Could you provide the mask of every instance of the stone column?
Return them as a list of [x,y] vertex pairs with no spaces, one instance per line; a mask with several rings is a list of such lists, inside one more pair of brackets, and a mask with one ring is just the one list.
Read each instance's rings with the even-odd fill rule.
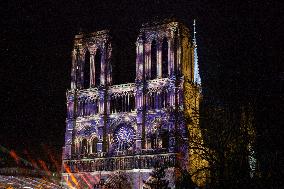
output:
[[[97,152],[102,152],[103,150],[103,126],[102,128],[101,123],[99,123],[100,125],[98,128],[98,139],[97,148]],[[99,121],[102,122],[102,120]]]
[[143,91],[143,87],[144,69],[145,67],[144,62],[144,56],[145,58],[144,51],[144,44],[143,39],[141,34],[140,34],[137,39],[136,46],[136,87],[137,85],[136,91],[135,102],[136,100],[135,107],[137,110],[137,122],[136,139],[135,144],[136,142],[136,151],[140,151],[141,149],[141,143],[142,123],[142,107]]
[[93,148],[92,150],[93,144],[92,146],[93,140],[93,139],[89,141],[89,154],[90,154],[94,153],[92,152]]
[[101,59],[101,68],[100,79],[101,85],[105,86],[106,82],[105,79],[106,77],[105,78],[106,71],[105,73],[106,69],[105,70],[106,66],[106,60],[105,62],[106,56],[106,48],[105,43],[102,44]]
[[78,64],[77,62],[78,70],[77,86],[80,90],[81,89],[83,88],[84,74],[83,70],[84,58],[83,48],[80,45],[79,53],[80,51],[78,58]]
[[176,43],[176,56],[177,66],[177,70],[176,70],[178,75],[182,74],[181,73],[182,67],[181,57],[182,59],[182,54],[181,49],[182,51],[181,37],[179,32],[177,32],[176,41],[177,45]]
[[171,38],[168,39],[168,56],[169,54],[168,59],[168,67],[169,75],[171,78],[174,74],[174,57],[175,59],[174,54],[175,56],[174,49],[174,39],[172,35]]
[[157,78],[162,78],[162,44],[163,40],[161,39],[160,38],[157,42]]
[[127,110],[128,112],[131,111],[130,102],[129,97],[129,93],[127,93]]
[[145,74],[144,72],[145,76],[146,79],[150,79],[151,75],[151,43],[147,42],[145,44]]
[[112,73],[111,60],[112,48],[111,43],[108,43],[107,45],[106,60],[106,70],[107,76],[106,74],[107,85],[111,85],[112,83]]
[[96,51],[91,51],[90,54],[90,86],[93,87],[95,86],[95,63],[94,59],[95,55],[94,52]]
[[135,150],[136,152],[140,152],[143,147],[142,144],[142,138],[143,128],[144,128],[142,124],[144,124],[143,119],[144,110],[143,105],[144,102],[143,97],[143,82],[139,83],[137,83],[136,96],[136,100],[137,118],[137,128],[136,133]]
[[75,89],[76,88],[75,84],[76,86],[76,69],[77,65],[76,58],[76,49],[74,48],[72,52],[72,63],[71,78],[71,89]]
[[136,79],[137,81],[141,81],[143,78],[143,71],[144,55],[144,48],[142,36],[140,35],[137,40],[136,45]]

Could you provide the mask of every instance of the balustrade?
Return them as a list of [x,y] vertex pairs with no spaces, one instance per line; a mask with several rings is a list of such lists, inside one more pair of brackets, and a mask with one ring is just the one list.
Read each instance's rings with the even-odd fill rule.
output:
[[[134,83],[130,83],[128,84],[116,85],[110,86],[110,87],[107,93],[108,97],[107,104],[108,102],[107,110],[109,113],[128,112],[135,111],[135,106],[136,96],[135,91],[136,87]],[[159,109],[168,107],[169,103],[169,92],[166,90],[164,85],[167,80],[165,79],[159,79],[155,80],[149,80],[149,86],[148,91],[146,94],[146,105],[148,110],[155,109]],[[92,91],[88,90],[82,90],[78,95],[76,106],[76,117],[83,117],[88,116],[95,115],[99,113],[99,108],[104,108],[103,104],[100,104],[98,93],[98,89]],[[71,117],[72,115],[72,111],[74,104],[69,103],[68,108],[68,116]],[[159,88],[159,84],[161,85]]]
[[72,173],[73,172],[82,172],[105,171],[123,170],[140,169],[150,169],[157,165],[162,165],[170,167],[175,167],[177,162],[176,159],[176,154],[172,153],[173,154],[155,155],[147,155],[131,156],[117,157],[103,158],[75,160],[66,160],[64,161],[65,167],[69,167]]

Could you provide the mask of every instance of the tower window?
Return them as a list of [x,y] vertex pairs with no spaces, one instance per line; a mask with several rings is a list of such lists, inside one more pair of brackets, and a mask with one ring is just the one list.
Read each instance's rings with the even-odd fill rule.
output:
[[99,86],[100,85],[100,81],[101,65],[101,53],[100,49],[97,49],[95,57],[95,86]]
[[88,50],[85,54],[85,58],[84,71],[84,81],[83,85],[85,89],[89,88],[90,86],[90,53]]
[[151,46],[151,79],[155,79],[157,76],[157,45],[155,40],[153,40]]
[[85,139],[83,139],[82,143],[81,154],[86,155],[87,153],[87,146],[88,148],[87,144],[87,140]]
[[92,142],[92,153],[97,153],[97,147],[98,139],[96,138],[94,138]]
[[166,38],[163,39],[162,48],[162,77],[167,77],[168,75],[168,43]]

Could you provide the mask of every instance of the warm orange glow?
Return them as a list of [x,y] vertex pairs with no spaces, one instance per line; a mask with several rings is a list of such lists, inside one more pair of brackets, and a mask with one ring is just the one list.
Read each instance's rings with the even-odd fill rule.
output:
[[52,151],[47,147],[49,146],[44,145],[44,151],[48,154],[49,158],[54,165],[55,165],[57,172],[60,172],[61,171],[60,164],[56,159],[53,154]]
[[38,160],[41,166],[45,171],[48,176],[51,176],[51,173],[47,167],[45,162],[42,160]]
[[31,156],[26,149],[25,151],[24,149],[24,152],[27,156],[28,160],[32,165],[34,168],[38,168],[38,166],[35,160],[31,158]]
[[[72,181],[75,185],[75,187],[76,185],[78,189],[79,187],[80,189],[79,184],[77,180],[73,174],[72,174],[69,166],[65,164],[64,163],[64,168],[68,174],[70,174],[71,179]],[[71,186],[73,187],[72,184]]]
[[20,162],[20,158],[19,157],[14,150],[12,150],[9,152],[11,157],[12,157],[18,165]]
[[91,183],[87,180],[83,174],[80,175],[80,176],[88,186],[90,189],[92,189],[92,187]]
[[208,149],[205,147],[201,130],[199,123],[199,117],[200,119],[199,110],[199,104],[201,99],[201,95],[198,87],[192,85],[186,82],[185,85],[185,116],[191,121],[188,121],[187,126],[190,134],[189,139],[189,155],[188,164],[189,162],[188,170],[191,176],[192,181],[199,187],[203,187],[207,181],[209,174],[208,170],[209,164],[205,157],[208,153]]
[[67,182],[67,186],[71,189],[75,189],[75,187],[73,187],[72,183],[64,177],[63,177],[65,181],[66,184]]
[[40,180],[40,183],[35,187],[40,189],[44,187],[42,186],[47,183],[47,181],[45,177]]

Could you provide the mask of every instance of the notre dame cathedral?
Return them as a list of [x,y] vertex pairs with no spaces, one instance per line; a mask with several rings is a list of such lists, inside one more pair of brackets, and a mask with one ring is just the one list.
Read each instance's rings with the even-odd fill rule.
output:
[[[186,122],[186,114],[193,114],[192,108],[198,108],[201,88],[197,60],[197,49],[194,27],[190,30],[183,24],[177,21],[167,20],[167,21],[142,24],[136,42],[136,74],[135,83],[125,83],[113,86],[112,39],[108,30],[97,31],[89,34],[79,34],[75,36],[72,55],[71,88],[67,90],[66,96],[67,100],[67,110],[65,144],[63,151],[63,165],[62,180],[65,184],[74,188],[133,188],[138,189],[151,188],[151,184],[159,182],[152,175],[154,168],[163,167],[165,171],[163,177],[166,184],[164,188],[176,188],[179,177],[178,170],[191,170],[191,164],[189,144],[190,131]],[[194,124],[199,124],[197,119]]]

